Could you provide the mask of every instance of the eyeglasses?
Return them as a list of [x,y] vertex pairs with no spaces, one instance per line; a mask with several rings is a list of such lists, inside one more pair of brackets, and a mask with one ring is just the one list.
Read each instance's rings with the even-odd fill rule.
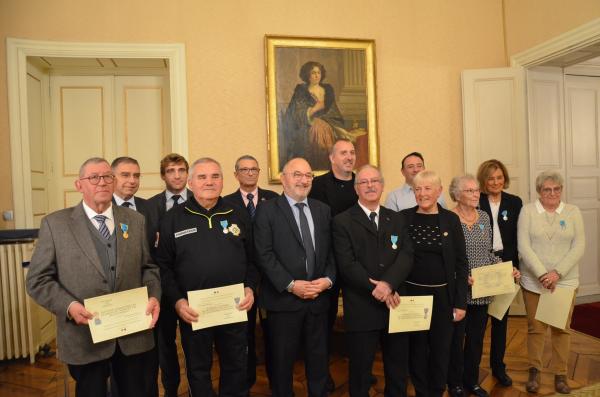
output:
[[363,187],[364,186],[373,185],[377,184],[382,183],[382,180],[378,178],[374,178],[372,179],[368,179],[360,180],[356,182],[356,185]]
[[101,179],[103,179],[106,184],[112,184],[114,180],[114,175],[110,174],[106,174],[108,175],[93,175],[88,177],[80,178],[80,180],[88,179],[87,180],[93,185],[98,185]]
[[562,192],[562,188],[560,185],[559,187],[549,188],[543,188],[542,187],[541,192],[546,195],[555,194],[559,194]]
[[304,176],[307,180],[311,180],[314,178],[314,174],[311,172],[306,173],[302,173],[298,171],[291,173],[287,173],[287,175],[291,175],[294,180],[301,180]]
[[257,174],[260,172],[260,168],[252,167],[254,168],[240,168],[236,171],[243,173],[244,174]]
[[466,189],[461,191],[464,193],[471,194],[471,195],[473,194],[480,193],[480,189]]

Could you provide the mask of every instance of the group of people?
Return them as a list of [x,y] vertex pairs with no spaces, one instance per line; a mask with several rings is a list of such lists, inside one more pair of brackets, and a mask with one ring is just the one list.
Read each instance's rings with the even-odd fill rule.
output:
[[[207,157],[196,160],[190,167],[184,157],[171,153],[161,160],[160,171],[166,189],[147,201],[135,195],[140,185],[140,168],[135,158],[119,157],[110,164],[103,158],[91,158],[82,164],[75,186],[83,196],[79,205],[52,213],[43,219],[27,278],[27,293],[57,316],[57,352],[76,382],[76,395],[106,397],[109,377],[112,396],[158,396],[158,367],[166,397],[177,396],[180,380],[175,331],[179,328],[190,395],[215,396],[211,376],[213,349],[218,353],[220,371],[218,396],[247,396],[256,379],[255,330],[258,318],[264,334],[266,370],[273,396],[293,397],[293,366],[301,350],[303,356],[309,396],[321,397],[336,389],[328,366],[341,289],[351,396],[367,396],[374,381],[372,366],[379,345],[382,351],[386,396],[405,396],[409,376],[418,396],[441,396],[447,387],[452,397],[489,395],[479,384],[479,368],[491,297],[472,298],[470,269],[512,260],[514,277],[523,287],[528,319],[529,393],[539,390],[546,325],[534,318],[541,290],[578,286],[578,263],[583,254],[585,241],[580,210],[561,201],[563,179],[556,172],[544,172],[535,180],[539,199],[523,207],[520,198],[505,192],[510,180],[505,165],[494,159],[481,164],[476,178],[468,174],[453,178],[448,190],[456,206],[446,210],[439,175],[425,169],[423,156],[415,151],[403,158],[401,171],[407,183],[389,194],[383,207],[384,177],[378,168],[368,164],[354,172],[356,153],[351,141],[339,138],[329,151],[330,171],[316,178],[307,160],[295,157],[286,163],[280,176],[284,194],[258,188],[259,163],[247,154],[236,161],[234,174],[240,189],[223,197],[223,169],[217,160]],[[146,312],[153,317],[149,330],[94,344],[86,325],[95,317],[83,306],[84,299],[146,285],[149,297]],[[244,295],[237,308],[248,312],[248,321],[194,330],[191,326],[200,316],[188,303],[187,292],[244,283]],[[388,333],[389,310],[399,305],[403,296],[433,295],[430,330],[406,333]],[[507,318],[493,319],[490,365],[499,385],[512,385],[504,362]],[[569,346],[568,323],[566,330],[551,327],[556,391],[569,393],[566,375]]]

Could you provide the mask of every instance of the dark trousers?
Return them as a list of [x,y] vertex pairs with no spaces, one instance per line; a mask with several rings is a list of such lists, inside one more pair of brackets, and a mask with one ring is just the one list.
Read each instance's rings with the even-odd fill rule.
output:
[[425,287],[406,284],[408,295],[422,296],[427,295],[433,295],[433,305],[430,329],[426,331],[411,332],[409,336],[410,344],[410,369],[411,379],[415,389],[417,397],[441,397],[446,387],[446,381],[450,356],[450,348],[453,332],[453,308],[449,301],[447,286],[439,287]]
[[247,323],[237,323],[219,326],[193,331],[190,325],[181,320],[180,325],[181,339],[186,362],[187,374],[188,381],[192,396],[208,397],[213,395],[211,373],[213,358],[213,346],[215,347],[219,358],[220,373],[219,380],[219,397],[244,397],[248,395],[248,390],[246,378],[247,374]]
[[[269,332],[268,319],[265,311],[263,316],[263,313],[261,310],[265,309],[257,309],[261,328],[263,335],[264,350],[265,368],[266,374],[269,381],[269,385],[270,387],[272,376],[272,366],[270,362],[271,358],[270,347],[270,336]],[[254,373],[256,373],[256,369],[254,369]]]
[[149,395],[144,392],[144,385],[145,379],[151,375],[147,373],[147,368],[145,362],[152,353],[148,352],[129,356],[125,356],[121,351],[117,344],[115,352],[111,358],[83,365],[78,365],[68,364],[70,374],[76,383],[76,397],[107,397],[107,380],[112,368],[113,382],[117,387],[121,396],[135,396],[146,397]]
[[332,353],[333,330],[335,323],[337,319],[338,309],[338,305],[340,293],[341,285],[340,286],[341,281],[339,278],[334,284],[330,290],[329,295],[330,303],[327,318],[327,346],[328,360]]
[[161,379],[165,392],[164,397],[176,397],[178,388],[180,381],[180,370],[177,352],[176,335],[178,317],[174,308],[174,304],[164,296],[161,300],[161,307],[159,319],[156,325],[157,333],[157,340],[158,356],[161,372]]
[[326,342],[327,324],[327,312],[313,313],[306,307],[298,311],[288,312],[267,311],[270,340],[270,348],[272,373],[271,384],[273,397],[293,397],[293,368],[297,353],[304,336],[303,344],[305,361],[305,369],[308,387],[308,397],[323,397],[327,395],[326,386],[328,363]]
[[379,341],[381,343],[384,367],[385,385],[384,396],[389,397],[406,396],[408,369],[408,335],[404,333],[388,333],[386,326],[385,329],[361,332],[346,332],[346,336],[349,358],[349,394],[353,397],[368,397],[371,384],[372,368]]
[[247,347],[248,351],[247,356],[247,385],[249,390],[256,382],[256,368],[257,360],[255,338],[257,311],[257,306],[253,305],[251,309],[247,313],[248,318],[247,327]]
[[487,314],[487,305],[468,305],[467,307],[465,319],[455,324],[452,340],[450,361],[448,379],[448,383],[451,387],[462,386],[470,387],[479,383],[479,368],[483,347],[483,342],[488,315]]
[[491,339],[490,362],[490,368],[494,374],[503,374],[506,370],[506,366],[504,362],[504,359],[506,347],[506,341],[508,317],[508,311],[504,316],[502,320],[499,320],[494,317],[491,317]]

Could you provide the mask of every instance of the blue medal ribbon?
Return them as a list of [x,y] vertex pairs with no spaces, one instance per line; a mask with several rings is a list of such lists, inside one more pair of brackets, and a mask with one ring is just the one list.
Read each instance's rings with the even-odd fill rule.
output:
[[390,240],[392,244],[392,248],[395,249],[397,249],[397,245],[398,237],[397,235],[391,235]]
[[228,222],[227,220],[223,220],[219,222],[223,230],[223,233],[226,234],[228,233]]

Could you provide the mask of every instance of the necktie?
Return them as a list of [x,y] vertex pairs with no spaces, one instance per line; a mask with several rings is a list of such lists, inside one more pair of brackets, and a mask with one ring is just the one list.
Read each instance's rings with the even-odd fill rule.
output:
[[176,194],[171,197],[171,198],[173,201],[173,207],[177,206],[179,204],[178,202],[181,197],[181,195],[177,194]]
[[248,211],[251,218],[252,219],[253,219],[256,211],[256,208],[253,201],[254,196],[252,193],[248,193],[246,197],[247,197],[248,201],[247,207],[246,207]]
[[375,230],[378,230],[378,228],[377,224],[375,220],[376,220],[377,214],[376,212],[371,212],[369,215],[370,220]]
[[304,212],[305,203],[296,203],[295,206],[299,209],[300,229],[304,247],[306,255],[306,263],[308,279],[312,279],[315,268],[315,252],[308,222],[307,218]]
[[120,205],[127,208],[130,208],[132,205],[133,204],[127,201],[125,201]]
[[109,239],[110,235],[110,232],[105,222],[106,222],[107,217],[103,215],[98,215],[94,216],[94,218],[99,224],[98,229],[99,233],[106,239]]

